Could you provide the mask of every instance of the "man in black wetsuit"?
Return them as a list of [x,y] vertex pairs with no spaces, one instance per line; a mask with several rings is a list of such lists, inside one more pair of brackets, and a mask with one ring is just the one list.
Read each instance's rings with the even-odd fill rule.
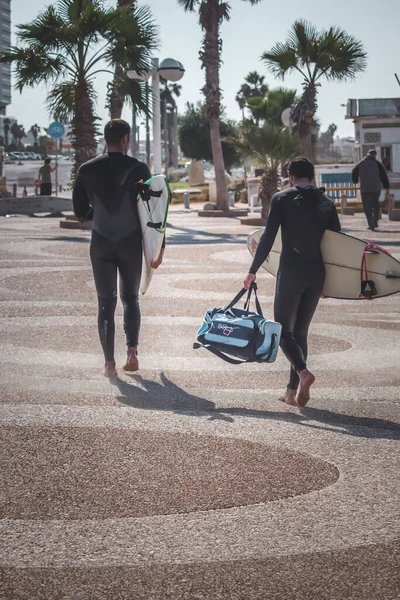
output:
[[[149,179],[151,174],[147,165],[126,155],[129,145],[130,125],[121,119],[114,119],[106,124],[104,132],[108,152],[82,165],[79,169],[73,193],[73,204],[76,217],[84,219],[93,219],[90,253],[94,277],[98,298],[98,330],[105,358],[105,377],[112,377],[117,375],[114,353],[115,321],[114,317],[117,301],[117,271],[119,274],[119,290],[124,312],[124,326],[128,349],[125,370],[136,371],[139,367],[137,351],[140,323],[139,290],[142,266],[142,239],[137,207],[137,182]],[[151,265],[156,268],[162,263],[163,251],[159,259]]]
[[289,176],[292,187],[274,195],[271,200],[269,213],[265,230],[258,247],[248,274],[244,281],[244,286],[247,290],[256,278],[256,273],[268,256],[280,226],[282,234],[282,249],[279,268],[277,276],[274,309],[275,321],[282,323],[281,347],[291,366],[290,378],[286,392],[280,400],[290,405],[305,406],[310,396],[310,388],[316,378],[307,368],[307,343],[308,329],[322,293],[325,276],[325,271],[320,247],[323,234],[326,229],[338,232],[341,228],[335,206],[325,195],[311,184],[314,177],[314,166],[306,157],[299,157],[292,160],[288,168]]

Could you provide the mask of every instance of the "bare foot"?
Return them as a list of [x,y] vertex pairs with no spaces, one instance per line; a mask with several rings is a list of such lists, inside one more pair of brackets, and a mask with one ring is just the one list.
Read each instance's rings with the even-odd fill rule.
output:
[[293,406],[297,406],[296,399],[296,395],[297,391],[289,388],[287,388],[285,394],[279,398],[280,401],[289,405]]
[[307,368],[298,373],[300,380],[300,388],[298,393],[296,402],[299,407],[304,407],[310,399],[310,389],[311,385],[315,382],[315,377]]
[[116,365],[115,361],[106,361],[105,365],[104,376],[108,378],[116,377],[117,375]]
[[125,363],[124,368],[123,366],[124,370],[130,372],[134,372],[139,370],[139,363],[137,354],[137,348],[135,347],[130,347],[132,348],[128,348],[126,365]]

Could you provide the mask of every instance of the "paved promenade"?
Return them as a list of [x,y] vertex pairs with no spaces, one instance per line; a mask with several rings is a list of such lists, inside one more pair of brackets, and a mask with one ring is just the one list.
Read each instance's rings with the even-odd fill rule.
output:
[[[97,336],[96,299],[88,255],[90,232],[60,230],[58,219],[18,217],[0,218],[0,320],[1,328],[0,479],[0,598],[8,600],[335,600],[383,600],[399,598],[400,580],[399,458],[400,420],[400,294],[373,302],[322,300],[312,327],[309,364],[318,377],[310,404],[302,410],[283,405],[277,400],[287,381],[288,364],[281,355],[273,365],[244,365],[232,367],[203,351],[191,348],[206,308],[226,304],[240,288],[251,259],[244,242],[251,229],[229,219],[202,219],[175,206],[170,213],[166,258],[142,302],[142,329],[139,374],[127,375],[120,369],[118,379],[109,381],[100,374],[103,363]],[[342,219],[346,231],[375,241],[400,258],[400,223],[384,221],[375,233],[367,232],[362,215]],[[275,280],[264,272],[258,279],[264,313],[271,316]],[[117,362],[122,368],[125,352],[120,304],[117,321]]]

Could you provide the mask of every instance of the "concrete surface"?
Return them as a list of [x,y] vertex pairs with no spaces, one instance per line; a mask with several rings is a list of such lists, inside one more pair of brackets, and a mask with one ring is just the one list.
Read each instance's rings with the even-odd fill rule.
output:
[[[58,219],[0,218],[0,321],[1,327],[0,480],[0,598],[31,600],[134,600],[195,599],[214,600],[399,599],[399,466],[400,412],[399,407],[400,295],[370,302],[322,300],[311,328],[309,364],[318,377],[312,399],[305,409],[290,408],[276,401],[287,382],[288,365],[281,355],[274,364],[229,366],[203,351],[191,348],[206,308],[226,304],[239,289],[251,260],[244,241],[252,229],[231,218],[203,219],[178,207],[171,207],[165,263],[156,274],[149,291],[141,300],[143,314],[139,373],[107,381],[100,372],[103,362],[97,337],[95,292],[89,265],[89,231],[60,231]],[[378,231],[368,233],[363,215],[341,217],[346,231],[381,244],[400,259],[400,227],[385,216]],[[263,310],[271,317],[275,280],[263,272],[258,278]],[[117,319],[117,366],[122,367],[125,352],[120,304]]]

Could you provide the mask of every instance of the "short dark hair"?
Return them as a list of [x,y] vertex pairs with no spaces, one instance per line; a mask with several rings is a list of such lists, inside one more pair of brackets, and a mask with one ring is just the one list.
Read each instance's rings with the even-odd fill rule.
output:
[[127,135],[130,135],[131,129],[129,124],[125,121],[121,119],[112,119],[105,125],[104,132],[104,136],[106,143],[117,144]]
[[311,181],[314,179],[315,171],[313,163],[307,158],[303,156],[300,156],[295,158],[289,163],[288,168],[288,173],[297,178],[306,178]]
[[52,158],[46,157],[44,161],[46,165],[47,164],[50,164],[51,160],[51,159]]

